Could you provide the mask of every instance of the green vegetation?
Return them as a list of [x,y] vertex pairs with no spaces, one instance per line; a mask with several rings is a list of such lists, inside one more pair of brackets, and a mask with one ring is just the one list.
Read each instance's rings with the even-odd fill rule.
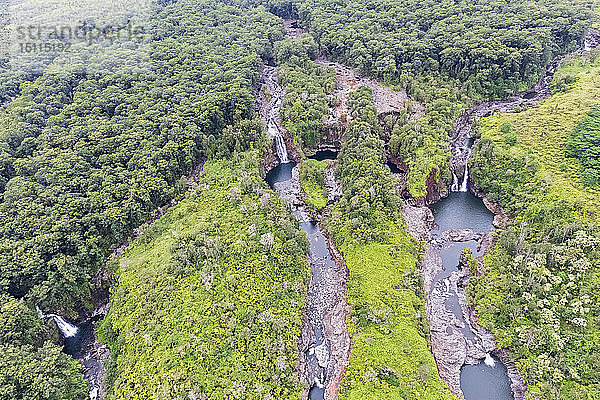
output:
[[348,299],[354,308],[349,322],[353,342],[350,363],[345,375],[340,392],[340,399],[390,399],[407,398],[430,399],[453,399],[446,385],[439,378],[436,366],[427,344],[428,327],[424,310],[416,246],[399,219],[387,224],[390,240],[366,244],[354,243],[352,237],[345,237],[341,248],[350,273]]
[[[125,65],[98,75],[49,74],[26,86],[21,97],[10,105],[5,116],[0,120],[3,200],[0,204],[1,235],[0,262],[2,269],[1,288],[18,297],[25,296],[45,308],[69,308],[85,299],[89,279],[102,263],[109,247],[120,241],[158,206],[176,195],[178,180],[203,156],[221,156],[264,144],[261,125],[239,121],[253,113],[252,83],[257,80],[258,52],[269,49],[268,36],[282,33],[272,16],[260,10],[246,14],[237,9],[217,4],[189,0],[177,3],[159,10],[154,33],[165,38],[152,45],[153,70],[136,73]],[[101,55],[105,58],[118,57],[121,53],[108,49]],[[222,25],[213,26],[215,18],[223,18]]]
[[340,390],[340,399],[390,399],[407,398],[430,399],[453,399],[446,385],[440,379],[426,339],[428,330],[423,305],[423,295],[417,256],[418,248],[407,232],[399,210],[400,201],[394,193],[390,172],[383,161],[384,153],[375,109],[371,103],[371,91],[364,87],[351,95],[351,108],[354,118],[346,133],[346,140],[339,156],[337,173],[342,181],[343,197],[333,210],[328,225],[334,236],[336,244],[343,254],[350,274],[348,286],[348,299],[353,308],[348,322],[353,341],[350,362]]
[[592,3],[585,0],[570,2],[562,0],[519,2],[505,0],[460,2],[417,1],[391,2],[387,0],[354,0],[342,4],[327,0],[306,0],[290,2],[268,1],[271,10],[285,16],[295,14],[309,30],[327,56],[355,68],[384,82],[406,90],[409,95],[426,106],[425,115],[419,122],[400,121],[389,127],[391,152],[409,166],[408,188],[412,197],[421,198],[427,194],[427,180],[449,181],[448,161],[450,156],[447,139],[456,118],[465,107],[477,99],[503,97],[510,93],[533,86],[551,58],[579,46],[585,28],[590,24]]
[[582,179],[585,186],[597,186],[600,182],[600,108],[596,108],[591,111],[579,122],[570,136],[567,143],[567,154],[571,157],[578,158],[582,166]]
[[286,90],[281,111],[282,119],[287,129],[294,137],[299,146],[311,147],[318,143],[324,134],[323,124],[329,116],[329,107],[327,95],[331,93],[335,85],[335,71],[330,68],[325,68],[317,65],[312,61],[317,55],[317,46],[312,36],[305,34],[295,40],[288,37],[276,45],[276,55],[279,62],[278,75],[279,79]]
[[301,319],[309,268],[306,261],[307,239],[283,201],[270,190],[258,174],[257,152],[235,155],[233,161],[210,161],[205,164],[196,192],[154,223],[133,243],[119,261],[118,282],[112,289],[112,307],[102,327],[103,337],[110,345],[114,361],[111,399],[224,398],[264,399],[266,395],[276,399],[299,399],[300,385],[293,367],[297,361]]
[[80,370],[79,363],[64,353],[49,338],[53,337],[52,330],[47,326],[43,325],[36,312],[21,301],[0,295],[2,299],[0,310],[0,399],[25,400],[40,398],[51,400],[75,399],[82,400],[88,398],[88,390]]
[[[553,95],[539,106],[519,113],[502,113],[480,120],[478,124],[481,138],[471,159],[471,171],[479,187],[485,190],[490,198],[506,207],[512,214],[516,214],[528,207],[530,203],[540,203],[540,199],[547,199],[557,203],[563,201],[569,206],[579,210],[579,215],[585,215],[599,209],[600,203],[597,189],[584,187],[582,180],[582,164],[576,159],[570,158],[568,151],[568,143],[572,133],[576,135],[577,130],[593,126],[588,123],[594,120],[594,108],[600,104],[600,59],[596,54],[583,59],[578,58],[560,68],[557,72],[555,80],[566,74],[573,76],[576,82],[570,90]],[[501,130],[510,125],[509,133],[516,134],[517,144],[510,147],[505,140],[505,133]],[[589,138],[593,141],[592,128]],[[585,117],[591,112],[591,116]]]
[[[472,170],[475,182],[516,217],[513,226],[497,234],[498,241],[494,251],[484,258],[484,270],[481,276],[471,279],[469,291],[482,324],[496,335],[498,346],[512,350],[512,355],[528,387],[526,399],[592,399],[600,397],[600,351],[595,345],[600,337],[600,234],[598,228],[599,194],[598,189],[584,186],[586,176],[582,172],[593,160],[594,152],[585,152],[588,138],[593,144],[597,108],[600,103],[600,62],[596,55],[582,59],[577,59],[560,68],[555,77],[555,81],[571,75],[572,85],[567,91],[558,91],[539,106],[519,113],[499,114],[479,121],[481,140],[475,149],[472,160]],[[506,142],[503,129],[506,125],[516,136],[516,143],[512,146]],[[580,146],[579,159],[568,157],[576,146]]]
[[[27,0],[3,5],[3,10],[9,17],[0,28],[0,33],[11,39],[4,41],[10,52],[0,55],[0,106],[15,98],[21,93],[21,84],[33,81],[42,75],[55,59],[60,58],[61,51],[37,51],[22,51],[21,45],[62,45],[69,43],[67,58],[74,59],[80,58],[85,59],[86,53],[100,51],[104,46],[108,46],[115,37],[115,28],[127,27],[128,24],[144,29],[147,24],[146,18],[154,13],[157,6],[150,1],[124,0],[117,3],[98,0],[80,0],[75,4],[59,0]],[[65,68],[65,64],[59,61],[60,65],[57,69],[81,72],[86,69],[96,70],[100,63],[71,64]],[[108,39],[99,31],[112,28],[112,39]],[[26,29],[31,26],[42,27],[40,31]],[[77,27],[81,28],[77,36],[73,33]],[[57,37],[52,35],[56,26],[58,33]],[[102,37],[99,41],[93,39]],[[94,42],[94,47],[88,44]]]
[[311,159],[306,159],[301,163],[300,181],[304,195],[304,199],[308,207],[314,211],[319,210],[325,207],[327,202],[327,190],[325,186],[325,170],[328,164],[324,161],[319,161]]
[[[89,47],[88,51],[69,57],[58,57],[39,79],[21,86],[21,95],[8,105],[0,120],[0,290],[3,302],[19,297],[31,311],[38,305],[45,312],[52,311],[73,317],[77,311],[90,306],[90,279],[104,264],[107,254],[156,209],[183,191],[182,178],[202,158],[228,156],[232,153],[267,145],[261,123],[246,120],[254,114],[253,86],[258,80],[261,55],[272,55],[272,41],[280,40],[285,32],[280,20],[263,9],[242,9],[211,0],[182,0],[164,7],[155,5],[145,24],[148,43],[120,42]],[[74,364],[65,355],[60,357],[57,337],[48,333],[40,333],[40,340],[29,347],[12,347],[11,354],[21,351],[23,362],[31,362],[31,370],[48,376],[61,375],[72,381]],[[80,374],[76,385],[64,385],[64,392],[56,392],[61,399],[80,398],[79,385],[82,379]],[[33,384],[26,393],[32,398],[48,398],[43,384]],[[48,357],[56,357],[55,369],[49,368]],[[14,371],[13,366],[3,364],[1,370]],[[82,64],[91,68],[78,73]],[[128,14],[137,22],[130,9]]]
[[591,17],[592,3],[583,1],[571,2],[556,0],[548,1],[514,2],[506,0],[461,2],[462,3],[410,0],[398,3],[381,0],[354,0],[343,5],[325,0],[307,0],[298,5],[298,14],[327,53],[332,57],[386,82],[396,82],[401,74],[428,75],[442,74],[450,78],[455,78],[462,82],[467,92],[485,93],[490,96],[504,96],[507,91],[513,91],[531,86],[553,56],[578,45]]
[[[257,398],[298,399],[301,388],[294,371],[307,276],[306,240],[284,204],[272,194],[258,175],[257,155],[270,144],[254,114],[254,91],[263,59],[279,61],[279,78],[286,89],[281,118],[300,146],[313,146],[322,138],[335,82],[334,72],[313,63],[318,51],[406,92],[426,107],[420,121],[409,120],[410,110],[385,119],[381,128],[368,89],[362,88],[349,99],[354,120],[346,132],[337,170],[344,192],[327,223],[350,269],[349,298],[354,308],[349,323],[355,340],[341,398],[450,398],[428,350],[417,263],[418,246],[410,239],[399,213],[400,203],[384,160],[384,138],[389,140],[389,150],[409,166],[409,193],[423,198],[430,180],[449,180],[447,137],[459,112],[478,98],[501,97],[532,84],[551,58],[577,46],[590,17],[590,4],[583,0],[482,1],[463,2],[356,0],[342,4],[328,0],[282,1],[163,0],[142,5],[126,0],[112,13],[109,3],[89,0],[79,3],[88,16],[79,19],[60,0],[19,2],[27,23],[45,25],[57,15],[68,15],[89,26],[121,25],[127,20],[144,26],[143,40],[80,43],[72,56],[35,56],[26,62],[39,64],[44,71],[13,70],[8,59],[0,59],[0,345],[0,399],[84,399],[88,392],[77,362],[62,352],[55,326],[40,322],[35,307],[73,317],[91,305],[92,277],[105,266],[106,256],[160,206],[185,195],[185,175],[202,160],[208,160],[196,192],[147,230],[113,269],[118,281],[112,289],[112,307],[100,334],[112,349],[110,398]],[[538,109],[486,119],[473,160],[473,173],[480,186],[518,218],[515,227],[501,234],[499,248],[486,259],[486,275],[472,282],[486,296],[475,298],[483,322],[515,353],[533,397],[557,393],[571,399],[578,392],[597,395],[599,354],[591,345],[599,338],[597,227],[598,196],[597,179],[597,108],[600,95],[600,61],[593,59],[562,66],[552,87],[554,96]],[[323,163],[306,161],[301,175],[307,202],[316,210],[324,206]],[[279,15],[299,17],[315,36],[286,39],[283,24],[267,8]],[[507,276],[524,278],[518,289]]]

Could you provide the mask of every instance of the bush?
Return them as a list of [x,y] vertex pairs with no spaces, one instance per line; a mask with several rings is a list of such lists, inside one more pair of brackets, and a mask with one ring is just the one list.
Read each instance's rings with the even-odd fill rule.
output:
[[568,139],[566,151],[567,156],[576,158],[580,160],[582,167],[582,181],[587,186],[594,186],[599,183],[600,175],[600,108],[595,108],[586,115],[582,119],[576,126]]
[[319,161],[311,159],[307,159],[302,163],[300,175],[300,182],[305,195],[305,201],[311,210],[318,210],[326,206],[327,200],[327,191],[325,187],[325,168],[327,167],[327,163],[323,161]]

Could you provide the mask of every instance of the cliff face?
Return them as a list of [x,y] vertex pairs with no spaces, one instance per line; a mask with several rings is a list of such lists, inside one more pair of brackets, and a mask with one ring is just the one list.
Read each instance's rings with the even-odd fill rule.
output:
[[404,199],[406,199],[407,203],[414,206],[424,207],[432,205],[449,195],[448,187],[446,182],[440,179],[439,183],[436,177],[438,173],[437,169],[432,169],[426,179],[426,188],[427,192],[425,196],[417,198],[411,196],[408,190],[408,185],[406,184],[407,174],[403,176],[404,181],[401,186],[403,189],[401,194]]

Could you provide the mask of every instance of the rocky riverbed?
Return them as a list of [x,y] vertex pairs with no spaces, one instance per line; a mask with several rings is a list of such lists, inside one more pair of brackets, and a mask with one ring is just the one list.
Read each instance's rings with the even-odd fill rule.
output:
[[[327,232],[318,225],[316,216],[308,210],[304,202],[299,173],[302,160],[299,154],[281,122],[279,111],[285,90],[278,84],[276,67],[264,66],[262,70],[262,94],[257,99],[261,117],[267,126],[275,123],[285,145],[281,148],[275,148],[268,152],[265,164],[266,179],[271,187],[283,198],[287,200],[302,229],[306,232],[310,245],[308,260],[311,267],[311,273],[299,342],[299,364],[297,369],[300,379],[306,386],[302,397],[314,399],[335,399],[349,359],[351,342],[346,323],[350,310],[346,296],[346,285],[348,274],[342,255],[338,252]],[[329,159],[325,174],[325,183],[328,193],[327,199],[330,206],[342,195],[340,185],[334,175],[334,161]],[[271,98],[267,98],[265,89],[269,91]],[[297,161],[285,162],[288,158]]]
[[460,250],[464,244],[473,250],[474,254],[482,255],[491,247],[492,239],[488,232],[478,232],[468,228],[446,230],[437,235],[431,234],[436,228],[435,218],[429,208],[413,206],[405,204],[401,210],[411,235],[425,246],[424,256],[421,264],[424,290],[426,294],[426,311],[429,319],[432,351],[437,364],[440,377],[447,383],[451,391],[460,399],[465,399],[461,385],[461,370],[464,365],[477,365],[490,354],[497,354],[507,367],[510,384],[515,399],[522,399],[525,388],[514,365],[510,361],[506,352],[497,352],[493,335],[477,325],[476,315],[467,302],[466,293],[469,277],[469,268],[448,268],[453,263],[447,259],[456,259],[456,267],[460,264]]

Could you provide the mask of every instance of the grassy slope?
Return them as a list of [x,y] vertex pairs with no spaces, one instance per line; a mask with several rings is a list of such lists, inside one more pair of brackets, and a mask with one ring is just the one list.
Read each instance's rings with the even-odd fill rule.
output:
[[[224,399],[238,392],[245,398],[264,398],[257,393],[269,394],[278,399],[299,399],[297,379],[291,367],[297,360],[297,347],[308,269],[305,258],[305,238],[296,230],[297,225],[279,200],[272,196],[268,207],[261,206],[260,197],[256,193],[245,194],[237,205],[231,198],[233,187],[243,187],[242,179],[254,179],[254,188],[265,186],[259,176],[245,173],[253,165],[241,167],[224,162],[207,162],[196,194],[186,199],[155,223],[131,245],[120,261],[118,284],[113,287],[111,311],[103,325],[104,336],[117,356],[113,399],[144,399],[187,398],[195,394],[206,393],[209,399]],[[174,251],[181,253],[187,246],[188,254],[220,253],[183,266],[174,262]],[[270,231],[275,238],[272,250],[268,252],[260,242],[261,236]],[[206,289],[207,276],[213,274],[211,289]],[[256,235],[249,235],[250,224],[256,225]],[[113,336],[113,330],[119,334],[118,339]]]
[[505,139],[499,128],[506,122],[511,123],[511,131],[517,133],[518,143],[509,150],[513,156],[524,156],[532,152],[540,162],[540,169],[538,173],[543,180],[548,183],[548,190],[545,195],[548,200],[557,201],[578,201],[589,211],[600,210],[600,190],[583,187],[581,181],[579,161],[572,159],[567,159],[565,155],[566,140],[578,121],[595,106],[600,105],[600,57],[582,62],[580,58],[560,68],[556,75],[570,74],[578,79],[570,91],[552,96],[539,106],[519,113],[502,113],[481,120],[479,124],[482,137],[487,137],[500,144]]
[[353,308],[353,314],[349,322],[353,343],[349,367],[342,383],[340,398],[356,400],[369,399],[453,399],[446,386],[439,378],[436,366],[425,339],[422,335],[423,324],[425,320],[422,297],[415,293],[413,285],[421,285],[416,271],[418,250],[403,226],[399,224],[390,224],[391,240],[387,243],[375,243],[341,247],[350,273],[348,299]]
[[337,161],[336,176],[341,180],[343,195],[332,211],[328,226],[338,247],[342,251],[349,272],[348,300],[353,308],[348,323],[352,339],[350,361],[340,389],[340,398],[356,400],[371,399],[453,399],[446,385],[440,380],[434,360],[428,348],[426,320],[418,258],[419,248],[408,233],[399,209],[402,200],[395,194],[390,170],[384,163],[384,147],[380,137],[381,133],[370,89],[362,87],[350,94],[349,103],[351,112],[355,117],[346,131],[342,150]]

